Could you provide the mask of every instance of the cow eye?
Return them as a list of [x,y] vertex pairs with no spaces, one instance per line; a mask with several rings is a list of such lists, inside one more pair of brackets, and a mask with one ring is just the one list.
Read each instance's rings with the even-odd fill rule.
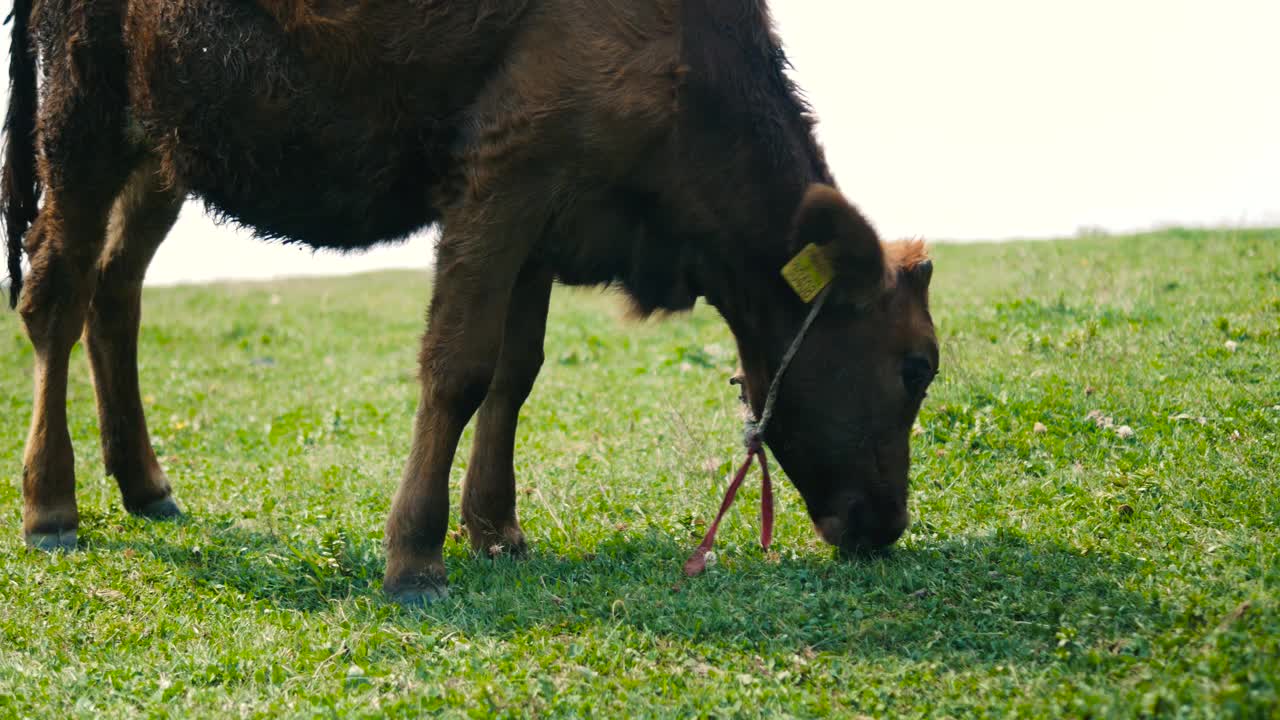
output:
[[922,354],[910,354],[903,360],[902,374],[904,386],[909,396],[914,398],[923,396],[927,388],[932,381],[935,373],[928,358]]

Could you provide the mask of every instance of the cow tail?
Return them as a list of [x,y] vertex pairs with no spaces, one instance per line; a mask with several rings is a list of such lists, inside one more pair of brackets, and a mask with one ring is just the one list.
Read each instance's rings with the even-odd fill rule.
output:
[[12,11],[6,21],[13,22],[9,64],[10,86],[9,103],[3,129],[3,168],[0,180],[0,207],[3,211],[10,285],[9,307],[16,307],[23,282],[21,262],[24,236],[36,218],[41,189],[36,167],[35,128],[37,105],[36,66],[30,40],[29,25],[33,0],[14,0]]

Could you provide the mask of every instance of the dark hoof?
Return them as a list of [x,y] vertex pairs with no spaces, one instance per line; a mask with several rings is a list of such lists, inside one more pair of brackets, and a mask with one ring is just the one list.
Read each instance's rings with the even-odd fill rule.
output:
[[67,552],[75,550],[77,545],[77,530],[73,529],[49,532],[38,532],[25,534],[24,539],[27,546],[35,550],[46,552],[62,551]]
[[164,520],[177,518],[183,515],[182,511],[171,495],[151,502],[136,510],[130,511],[135,515],[144,518],[155,520]]
[[442,578],[419,577],[412,581],[391,583],[384,583],[384,592],[390,600],[405,608],[419,608],[447,599],[449,594],[446,580]]

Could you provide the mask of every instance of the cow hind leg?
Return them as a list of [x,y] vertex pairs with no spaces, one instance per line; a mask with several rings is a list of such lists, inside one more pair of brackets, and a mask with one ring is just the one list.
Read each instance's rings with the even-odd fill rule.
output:
[[[17,307],[34,349],[34,399],[30,429],[23,456],[23,534],[28,546],[46,550],[75,548],[78,516],[75,494],[74,456],[67,423],[66,405],[69,356],[83,329],[96,278],[94,268],[104,241],[109,209],[126,171],[123,162],[108,168],[107,163],[86,169],[74,186],[50,182],[41,212],[24,240],[31,268]],[[57,177],[77,177],[69,172]]]
[[95,386],[103,457],[107,473],[117,481],[126,510],[136,515],[158,519],[180,515],[180,509],[172,497],[170,484],[151,446],[139,388],[137,352],[143,278],[154,253],[174,223],[182,204],[182,196],[164,185],[155,162],[145,162],[136,169],[116,199],[110,215],[105,246],[97,268],[96,289],[89,307],[84,333]]
[[543,342],[553,273],[541,266],[527,266],[512,293],[497,370],[477,417],[476,434],[464,484],[461,512],[474,551],[490,554],[524,555],[527,543],[516,517],[516,499],[513,463],[515,439],[519,411],[535,382],[543,360]]

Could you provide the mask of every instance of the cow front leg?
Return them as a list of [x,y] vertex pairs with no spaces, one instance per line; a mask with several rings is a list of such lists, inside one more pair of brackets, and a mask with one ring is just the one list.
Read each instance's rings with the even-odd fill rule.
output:
[[498,366],[478,415],[475,438],[464,484],[461,511],[473,550],[491,555],[505,554],[522,555],[526,549],[525,539],[517,519],[514,470],[514,447],[519,411],[531,390],[543,362],[543,342],[553,274],[543,266],[529,266],[524,269],[512,294]]
[[158,462],[150,441],[139,389],[137,351],[143,278],[152,257],[177,218],[183,198],[165,186],[155,162],[141,164],[117,198],[110,217],[106,244],[99,266],[99,276],[84,332],[96,393],[103,455],[107,473],[116,479],[127,511],[148,518],[167,518],[182,514],[172,496],[169,482]]
[[502,345],[504,325],[512,290],[526,253],[512,249],[508,237],[469,233],[457,220],[446,224],[446,234],[437,248],[436,273],[427,330],[420,355],[421,395],[415,422],[412,450],[386,525],[387,568],[383,586],[386,593],[401,604],[415,604],[447,595],[443,551],[449,512],[448,481],[453,458],[461,432],[484,399],[493,377]]

